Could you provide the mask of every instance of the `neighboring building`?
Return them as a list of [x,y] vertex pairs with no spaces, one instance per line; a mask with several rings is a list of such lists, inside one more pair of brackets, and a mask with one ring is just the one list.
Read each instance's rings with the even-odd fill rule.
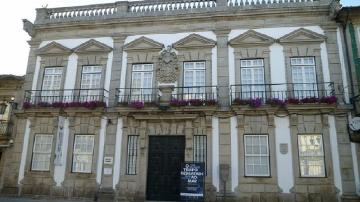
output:
[[39,8],[34,24],[24,19],[24,28],[31,36],[29,57],[21,110],[16,111],[17,121],[16,140],[10,149],[12,156],[6,162],[2,194],[39,195],[55,197],[67,197],[108,198],[120,201],[179,200],[179,164],[184,161],[204,162],[206,166],[205,199],[211,201],[227,196],[230,201],[359,201],[359,173],[354,144],[349,141],[348,121],[352,108],[350,101],[348,76],[341,41],[341,28],[335,19],[339,6],[338,1],[322,0],[268,0],[264,1],[252,0],[168,0],[125,2],[61,8]]
[[4,176],[3,170],[6,163],[6,157],[12,155],[8,152],[9,148],[13,145],[14,139],[13,128],[15,120],[16,119],[12,116],[12,112],[16,107],[20,97],[22,97],[22,86],[24,81],[24,77],[11,75],[0,75],[0,187],[2,187],[3,178]]

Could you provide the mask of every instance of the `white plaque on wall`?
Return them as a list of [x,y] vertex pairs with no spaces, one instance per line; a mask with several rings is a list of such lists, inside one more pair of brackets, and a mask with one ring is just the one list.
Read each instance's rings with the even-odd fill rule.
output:
[[113,163],[113,157],[111,156],[108,156],[104,157],[104,164],[108,165],[112,165]]

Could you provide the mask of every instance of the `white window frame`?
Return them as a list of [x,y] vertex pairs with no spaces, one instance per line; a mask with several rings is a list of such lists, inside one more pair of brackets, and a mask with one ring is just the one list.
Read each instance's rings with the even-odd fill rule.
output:
[[[245,159],[244,157],[245,164],[244,162],[245,168],[245,176],[250,177],[269,177],[271,176],[270,169],[270,160],[269,141],[269,136],[266,134],[247,134],[245,135],[244,136],[244,153]],[[252,165],[253,169],[253,174],[251,174],[247,167],[249,164],[247,159],[249,159],[246,157],[257,157],[259,158],[259,162],[261,163],[261,158],[264,158],[265,156],[267,163],[267,173],[265,174],[259,174],[254,173],[255,171],[255,167],[256,165],[261,166],[266,164],[255,164],[256,163],[250,164]],[[246,140],[247,137],[257,137],[259,138],[259,142],[260,144],[258,144],[259,148],[259,154],[250,153],[247,151],[247,147]],[[260,138],[262,137],[266,137],[266,153],[261,153],[261,148]]]
[[[91,101],[97,101],[101,100],[102,96],[100,88],[101,88],[102,76],[102,66],[98,65],[86,65],[82,66],[81,74],[80,89],[80,95],[79,100],[80,102]],[[86,81],[84,76],[90,76],[89,83],[90,84],[85,84],[89,86],[90,87],[84,87],[84,82]],[[95,78],[98,77],[100,78]],[[98,82],[97,84],[95,83]]]
[[[300,176],[302,177],[306,177],[310,178],[314,177],[317,178],[321,178],[326,177],[325,158],[324,152],[323,135],[319,134],[298,134],[297,138],[298,144],[298,148],[299,164],[299,168]],[[311,146],[315,145],[314,144],[310,145],[301,145],[300,137],[304,137],[308,136],[316,136],[320,137],[319,145],[320,149],[320,153],[318,154],[310,154],[306,155],[302,154],[301,149],[302,151],[302,147]],[[317,166],[321,166],[321,171],[322,173],[318,175],[316,175],[309,173],[308,174],[304,173],[303,174],[302,163],[302,159],[306,159],[304,158],[318,158],[318,160],[321,160],[321,165],[317,165]],[[303,166],[312,166],[310,165],[306,165],[306,164]],[[310,170],[310,168],[307,169]]]
[[139,154],[138,150],[139,144],[139,136],[137,135],[128,135],[127,149],[127,153],[126,170],[126,175],[136,175],[137,173],[137,162]]
[[[294,92],[294,96],[297,98],[316,97],[318,97],[317,84],[316,62],[316,61],[314,56],[308,56],[306,57],[290,57],[291,72]],[[313,73],[314,77],[314,81],[310,82],[306,82],[305,80],[310,78],[306,78],[306,73],[305,68],[312,68]],[[294,68],[301,68],[301,72],[302,76],[301,77],[302,81],[300,82],[295,81],[294,74]],[[312,60],[312,63],[309,63],[310,59]]]
[[[260,98],[266,99],[265,98],[266,95],[265,90],[265,72],[264,59],[262,58],[255,58],[253,59],[241,59],[240,62],[240,78],[242,86],[241,93],[242,91],[241,98],[241,99]],[[256,79],[255,74],[255,70],[262,71],[262,82],[255,82]],[[250,71],[250,77],[252,78],[244,78],[245,72],[246,71]],[[249,83],[244,81],[246,80],[244,79],[252,81]]]
[[[92,173],[94,148],[95,146],[95,136],[93,135],[75,135],[74,138],[73,150],[72,171],[74,173]],[[91,138],[91,142],[92,146],[91,152],[87,152],[81,151],[83,152],[79,152],[76,150],[77,142],[77,138],[79,138],[80,137],[84,137]],[[75,163],[77,163],[76,156],[86,156],[91,158],[90,167],[89,169],[80,168],[75,166]],[[80,160],[79,163],[82,163]],[[90,162],[86,162],[84,163],[88,163]]]
[[[131,94],[130,100],[133,101],[140,101],[149,102],[153,100],[153,90],[152,88],[154,79],[153,76],[154,67],[153,64],[149,63],[140,63],[138,64],[134,64],[132,65],[131,84],[131,89],[130,96]],[[150,80],[151,86],[146,85],[144,81],[146,77],[146,75],[150,75]],[[134,75],[140,75],[140,84],[139,86],[134,86],[135,84],[135,79],[139,79],[139,78],[135,78],[136,76]]]
[[[204,61],[185,61],[187,62],[183,62],[183,87],[184,85],[183,92],[182,92],[185,99],[205,99],[205,94],[206,88],[205,90],[206,82],[206,62]],[[192,79],[191,81],[187,81],[186,73],[190,73],[192,75]],[[203,79],[202,81],[198,81],[198,79],[196,76],[199,74]],[[191,88],[194,87],[196,88]]]
[[[31,170],[34,171],[50,171],[51,158],[53,143],[53,135],[43,134],[35,134],[33,146],[32,155]],[[52,138],[50,140],[50,145],[48,149],[48,150],[37,151],[37,148],[40,146],[40,147],[44,147],[44,145],[41,146],[37,144],[39,144],[39,139],[43,138],[42,137]],[[39,156],[43,156],[43,158],[46,158],[47,163],[48,164],[43,167],[45,168],[36,167],[37,163],[36,164],[36,160]],[[42,144],[44,144],[43,142]]]
[[[61,96],[60,90],[62,85],[63,67],[59,66],[50,66],[44,68],[43,78],[41,88],[41,99],[37,101],[43,102],[47,102],[49,103],[61,101],[60,94]],[[44,85],[47,84],[44,82],[51,82],[49,86]],[[54,86],[55,81],[58,82],[58,86]],[[34,95],[35,97],[39,95]],[[51,73],[46,73],[49,72]],[[59,80],[54,80],[57,79]]]

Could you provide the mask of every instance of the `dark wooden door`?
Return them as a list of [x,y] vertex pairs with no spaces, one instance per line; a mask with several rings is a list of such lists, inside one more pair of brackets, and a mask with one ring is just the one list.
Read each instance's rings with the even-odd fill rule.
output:
[[150,136],[149,147],[148,165],[147,178],[147,200],[168,201],[176,201],[180,200],[180,175],[181,163],[184,162],[185,140],[185,136]]

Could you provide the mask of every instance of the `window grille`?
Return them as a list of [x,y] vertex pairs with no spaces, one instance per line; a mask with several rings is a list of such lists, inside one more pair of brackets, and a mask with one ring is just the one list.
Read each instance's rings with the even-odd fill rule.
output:
[[135,175],[137,174],[136,170],[138,153],[138,142],[139,136],[135,135],[130,135],[129,137],[128,135],[127,157],[127,161],[126,174],[129,175]]
[[36,134],[35,137],[33,148],[32,164],[31,169],[35,171],[49,171],[50,169],[50,165],[51,153],[52,147],[53,135]]
[[75,135],[74,147],[73,156],[73,161],[72,172],[79,173],[91,173],[93,156],[94,144],[94,135]]
[[207,154],[207,139],[206,135],[195,135],[194,138],[194,143],[193,158],[195,162],[204,162],[205,164],[205,168],[206,170]]
[[322,135],[311,135],[305,134],[307,135],[298,135],[299,160],[300,168],[300,172],[302,177],[325,177],[325,173],[324,156],[323,146]]

